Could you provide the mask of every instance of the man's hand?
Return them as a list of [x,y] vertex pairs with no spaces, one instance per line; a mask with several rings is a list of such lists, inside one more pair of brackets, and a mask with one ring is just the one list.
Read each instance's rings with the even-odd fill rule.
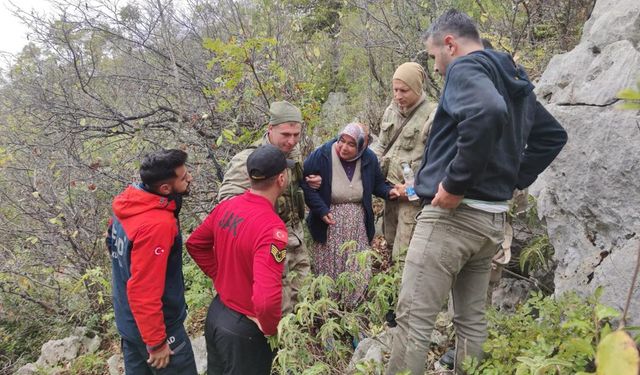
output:
[[322,217],[322,219],[326,224],[331,225],[335,225],[336,223],[336,222],[333,217],[332,213],[328,213],[328,214]]
[[173,353],[166,342],[163,347],[157,351],[150,353],[147,362],[150,366],[159,369],[165,368],[170,362],[170,357]]
[[438,187],[438,191],[435,196],[433,200],[431,201],[431,205],[435,207],[440,207],[446,209],[452,209],[457,207],[460,203],[463,198],[463,195],[455,195],[451,194],[446,191],[441,182]]
[[315,190],[317,190],[320,188],[322,181],[322,177],[319,175],[312,175],[305,176],[305,180],[309,186],[310,187]]

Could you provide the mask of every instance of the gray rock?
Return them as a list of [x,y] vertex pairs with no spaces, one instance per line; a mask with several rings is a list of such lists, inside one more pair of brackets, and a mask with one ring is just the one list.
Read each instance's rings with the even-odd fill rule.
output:
[[14,375],[34,375],[38,374],[39,370],[39,367],[34,363],[30,363],[23,366],[14,373]]
[[581,40],[581,44],[589,42],[597,46],[607,45],[620,40],[629,40],[636,45],[640,42],[640,3],[636,0],[598,0],[594,8],[590,18],[585,24]]
[[514,313],[518,306],[525,302],[529,295],[531,288],[531,283],[524,280],[520,280],[512,278],[502,278],[492,294],[492,304],[498,311]]
[[628,87],[634,87],[640,75],[640,52],[634,48],[634,43],[626,39],[601,47],[596,47],[589,43],[579,45],[573,50],[565,54],[554,56],[540,79],[537,91],[539,97],[550,103],[561,105],[588,105],[603,106],[611,104],[617,100],[616,96],[619,91]]
[[202,374],[206,373],[207,369],[207,353],[205,337],[201,336],[191,340],[196,363],[196,366],[198,374]]
[[79,354],[88,354],[95,353],[99,348],[101,343],[101,339],[98,335],[84,327],[79,327],[74,330],[74,335],[79,337],[81,341],[81,346]]
[[124,375],[125,371],[124,370],[124,365],[123,356],[120,354],[115,354],[108,359],[107,362],[108,367],[109,375]]
[[385,352],[390,352],[392,336],[390,331],[386,331],[377,336],[363,339],[358,345],[346,370],[346,373],[352,373],[355,369],[356,364],[372,360],[376,362],[382,363]]
[[94,332],[90,331],[85,327],[77,327],[69,337],[58,340],[52,340],[42,345],[41,353],[36,363],[40,367],[52,367],[61,363],[69,363],[80,355],[92,353],[96,351],[100,346],[101,340]]
[[36,363],[38,365],[42,367],[52,367],[60,363],[68,363],[75,359],[79,354],[81,346],[81,338],[77,336],[72,336],[58,340],[51,340],[42,345],[41,353]]
[[[554,57],[540,80],[537,91],[539,97],[549,103],[546,107],[565,127],[569,135],[569,142],[556,161],[540,177],[530,191],[538,197],[538,213],[545,219],[550,239],[555,249],[556,272],[555,277],[556,295],[572,290],[582,294],[590,294],[599,286],[605,286],[603,302],[621,308],[629,291],[631,275],[636,259],[640,234],[640,117],[639,111],[619,110],[613,104],[620,89],[634,86],[640,77],[640,2],[636,0],[598,0],[591,19],[586,23],[580,45],[566,54]],[[629,324],[640,324],[640,289],[636,286]]]
[[[640,130],[636,123],[640,118],[635,112],[589,107],[582,108],[549,106],[550,110],[565,126],[569,134],[570,141],[556,162],[541,178],[536,186],[545,186],[539,191],[538,206],[539,213],[545,217],[551,242],[554,246],[557,265],[555,277],[556,293],[572,290],[585,294],[591,293],[599,285],[605,286],[604,302],[617,306],[623,304],[620,293],[624,294],[630,287],[631,267],[635,262],[637,247],[633,248],[639,234],[640,218],[640,147]],[[634,308],[632,318],[633,324],[640,323],[640,309]]]

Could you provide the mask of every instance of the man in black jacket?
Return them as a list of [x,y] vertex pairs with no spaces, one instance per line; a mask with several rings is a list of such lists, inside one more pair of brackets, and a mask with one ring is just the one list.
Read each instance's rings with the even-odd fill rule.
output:
[[452,291],[456,334],[456,371],[461,372],[460,365],[465,356],[481,357],[483,343],[487,337],[485,303],[492,258],[502,241],[508,202],[515,188],[524,189],[552,162],[567,141],[566,131],[537,101],[527,75],[507,54],[492,50],[484,50],[474,22],[466,15],[456,10],[449,10],[434,22],[425,34],[425,43],[428,54],[434,59],[434,69],[446,79],[423,160],[416,179],[416,193],[426,202],[419,216],[406,259],[397,311],[397,321],[387,375],[409,368],[412,374],[423,374],[432,329],[437,315]]

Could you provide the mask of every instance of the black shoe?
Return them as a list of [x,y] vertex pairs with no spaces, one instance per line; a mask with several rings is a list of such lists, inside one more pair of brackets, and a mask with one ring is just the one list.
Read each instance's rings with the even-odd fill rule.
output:
[[394,310],[390,310],[386,313],[385,318],[388,327],[392,328],[397,326],[396,317]]
[[453,370],[454,368],[455,362],[455,358],[456,354],[454,349],[450,349],[439,359],[438,363],[444,368],[449,370]]

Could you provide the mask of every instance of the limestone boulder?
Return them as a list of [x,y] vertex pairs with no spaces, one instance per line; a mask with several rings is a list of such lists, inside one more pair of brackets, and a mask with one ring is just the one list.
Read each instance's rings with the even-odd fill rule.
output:
[[[569,140],[565,148],[551,166],[540,177],[530,190],[538,199],[538,213],[545,219],[550,239],[555,249],[556,272],[554,281],[557,295],[570,290],[589,295],[599,286],[605,287],[603,302],[621,309],[631,286],[632,271],[636,261],[640,232],[640,112],[617,109],[617,94],[622,88],[635,87],[640,77],[640,0],[598,0],[591,18],[585,26],[580,44],[568,53],[553,58],[537,85],[537,94],[548,110],[563,124],[569,135]],[[629,324],[640,324],[640,288],[636,285]]]
[[207,369],[207,353],[205,337],[204,336],[200,336],[196,338],[191,340],[198,374],[202,374],[206,373]]
[[96,351],[99,347],[101,340],[96,334],[83,327],[77,327],[74,331],[72,335],[63,339],[49,341],[43,344],[40,355],[36,363],[40,367],[53,367],[58,364],[71,362],[80,355],[92,353]]
[[392,336],[390,331],[386,331],[377,336],[363,339],[358,345],[347,368],[346,373],[353,373],[355,370],[358,363],[373,361],[379,363],[383,363],[384,353],[390,352],[391,346]]
[[124,367],[124,362],[122,354],[114,354],[114,355],[110,357],[107,361],[108,371],[109,371],[109,375],[121,375],[125,374]]

